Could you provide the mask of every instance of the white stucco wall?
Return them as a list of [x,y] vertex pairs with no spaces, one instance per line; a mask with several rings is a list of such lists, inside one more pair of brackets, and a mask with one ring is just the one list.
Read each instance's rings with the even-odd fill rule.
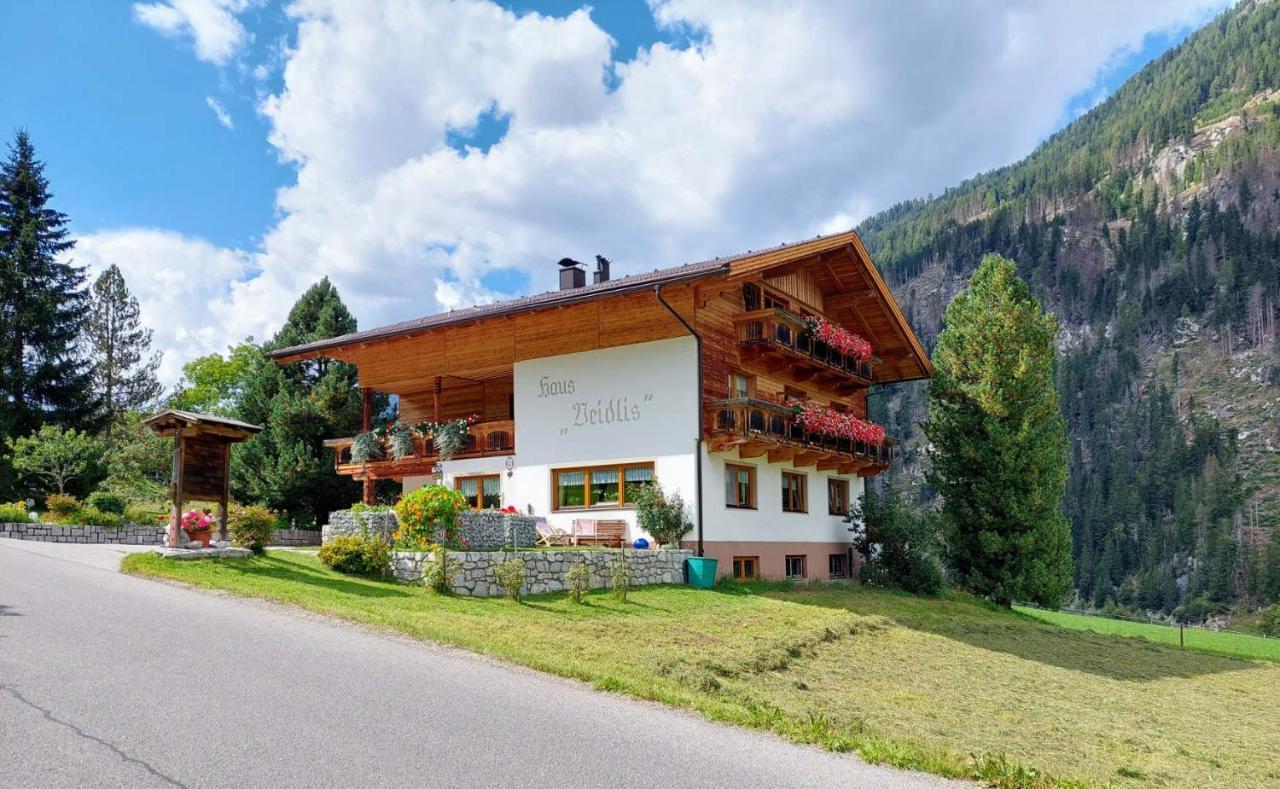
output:
[[[448,461],[442,464],[445,484],[452,486],[457,475],[500,474],[503,503],[546,518],[567,531],[576,517],[627,520],[631,539],[643,535],[635,529],[634,511],[627,509],[552,510],[551,469],[635,462],[654,462],[656,476],[666,492],[678,491],[690,506],[690,516],[696,523],[695,448],[699,405],[694,393],[697,347],[691,336],[521,362],[514,364],[515,452],[513,473],[508,477],[505,456]],[[769,464],[764,457],[739,460],[735,454],[711,456],[703,450],[704,539],[711,541],[846,542],[850,537],[841,517],[827,515],[827,479],[836,475],[811,468],[797,470],[807,476],[809,513],[783,513],[781,506],[781,473],[788,464]],[[724,462],[755,466],[757,478],[757,508],[751,511],[725,507]],[[849,481],[850,501],[861,495],[864,481],[856,476],[842,476]],[[409,477],[403,485],[406,492],[431,482],[428,477]]]
[[[633,462],[653,462],[656,477],[666,491],[679,491],[692,507],[695,496],[694,442],[697,432],[696,345],[691,336],[520,362],[514,365],[515,468],[508,478],[505,456],[443,462],[444,483],[452,487],[455,477],[476,474],[501,474],[503,503],[544,517],[568,531],[576,517],[627,520],[631,539],[643,535],[634,529],[634,512],[629,509],[592,509],[552,512],[551,469]],[[406,492],[430,483],[429,477],[410,477],[403,484]]]
[[[704,494],[704,541],[846,542],[851,538],[842,517],[828,515],[827,479],[846,479],[849,483],[850,502],[856,502],[863,492],[865,480],[859,477],[819,471],[812,467],[796,469],[789,464],[770,464],[764,457],[740,459],[735,452],[703,457]],[[756,468],[756,509],[740,509],[727,507],[725,497],[725,462]],[[791,513],[782,511],[782,474],[784,470],[805,475],[807,484],[807,513]]]
[[503,481],[507,502],[525,511],[530,504],[536,513],[567,530],[576,517],[628,520],[635,538],[633,510],[592,508],[588,511],[552,511],[551,469],[572,466],[586,466],[652,460],[657,479],[667,492],[678,491],[692,505],[695,491],[694,447],[697,432],[696,345],[691,336],[520,362],[515,365],[514,383],[517,465],[512,479]]

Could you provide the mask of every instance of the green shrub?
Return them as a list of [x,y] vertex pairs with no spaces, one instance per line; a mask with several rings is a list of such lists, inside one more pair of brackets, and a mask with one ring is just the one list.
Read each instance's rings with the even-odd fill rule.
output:
[[124,516],[128,502],[123,495],[107,491],[96,491],[88,496],[84,501],[87,506],[104,512]]
[[460,512],[467,507],[462,492],[440,485],[429,485],[405,494],[394,507],[399,524],[394,538],[397,544],[419,550],[429,549],[437,540],[449,547],[460,547],[458,520]]
[[1276,603],[1262,610],[1259,625],[1264,635],[1275,637],[1280,637],[1280,603]]
[[937,515],[932,512],[913,512],[902,500],[895,489],[880,495],[868,489],[844,521],[853,524],[853,545],[865,558],[859,577],[866,584],[899,588],[915,594],[938,595],[943,585],[942,571],[934,555],[940,541]]
[[503,589],[508,599],[513,600],[518,600],[523,587],[527,572],[525,562],[517,556],[497,565],[494,569],[495,580]]
[[125,508],[124,519],[126,522],[135,524],[157,526],[168,520],[168,515],[161,511],[149,508],[139,505],[131,505]]
[[26,523],[29,519],[25,503],[20,502],[15,502],[11,503],[0,503],[0,523]]
[[1181,622],[1202,622],[1213,616],[1220,615],[1226,611],[1224,606],[1212,600],[1205,594],[1185,602],[1173,610],[1174,617]]
[[433,560],[427,567],[427,571],[424,575],[424,584],[438,593],[446,594],[451,591],[453,578],[457,563],[450,558],[448,549],[443,544],[437,544],[433,551]]
[[257,554],[262,554],[273,538],[278,522],[277,516],[265,508],[258,506],[250,506],[239,509],[233,513],[228,525],[231,541],[237,547],[248,548]]
[[585,562],[577,562],[566,572],[566,581],[571,599],[576,603],[581,603],[584,595],[589,587],[591,572]]
[[323,564],[337,571],[349,574],[383,578],[390,573],[390,549],[386,542],[376,535],[346,535],[333,538],[319,550],[318,557]]
[[73,496],[69,494],[51,494],[46,497],[45,506],[48,513],[58,518],[65,518],[75,513],[81,506],[80,502]]
[[625,550],[619,552],[610,565],[610,575],[611,587],[613,595],[625,603],[632,578],[632,566]]
[[124,524],[122,516],[114,513],[104,512],[94,507],[85,506],[65,517],[68,523],[78,525],[118,528]]
[[655,483],[641,486],[635,494],[628,493],[629,500],[636,506],[637,525],[651,536],[659,546],[668,545],[678,545],[681,539],[691,531],[693,526],[688,514],[688,509],[678,492],[665,497],[659,484]]

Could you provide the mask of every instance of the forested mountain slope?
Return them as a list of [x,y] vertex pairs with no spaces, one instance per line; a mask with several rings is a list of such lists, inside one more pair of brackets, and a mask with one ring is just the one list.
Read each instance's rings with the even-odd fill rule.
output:
[[[945,306],[988,251],[1016,259],[1021,274],[1060,321],[1058,383],[1071,437],[1070,480],[1064,506],[1073,526],[1076,589],[1086,602],[1168,611],[1178,607],[1207,613],[1240,602],[1255,604],[1280,600],[1280,347],[1276,328],[1280,294],[1280,2],[1245,1],[1136,74],[1112,97],[1046,141],[1022,162],[968,180],[937,198],[902,203],[868,220],[858,229],[918,333],[932,347]],[[928,500],[922,436],[914,426],[927,412],[927,385],[911,384],[892,389],[872,404],[877,417],[908,442],[896,481],[910,483]]]

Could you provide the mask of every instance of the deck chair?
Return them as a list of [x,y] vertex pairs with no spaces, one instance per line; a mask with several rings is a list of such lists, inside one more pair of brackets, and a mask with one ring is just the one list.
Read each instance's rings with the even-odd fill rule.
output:
[[535,527],[538,534],[538,544],[547,547],[569,545],[571,541],[571,534],[551,524],[544,518],[536,518]]
[[596,519],[574,519],[572,526],[571,542],[573,545],[594,544],[594,540],[596,535]]

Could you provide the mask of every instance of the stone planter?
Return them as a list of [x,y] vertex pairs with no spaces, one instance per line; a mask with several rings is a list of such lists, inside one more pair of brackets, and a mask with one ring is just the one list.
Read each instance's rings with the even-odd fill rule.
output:
[[[521,548],[533,547],[537,542],[536,520],[531,516],[506,514],[496,511],[464,511],[460,516],[459,535],[468,549],[481,551],[502,549],[506,545]],[[336,536],[361,533],[364,529],[390,540],[398,525],[397,519],[394,512],[377,512],[353,513],[349,510],[330,513],[330,523],[322,529],[322,540],[326,543]]]

